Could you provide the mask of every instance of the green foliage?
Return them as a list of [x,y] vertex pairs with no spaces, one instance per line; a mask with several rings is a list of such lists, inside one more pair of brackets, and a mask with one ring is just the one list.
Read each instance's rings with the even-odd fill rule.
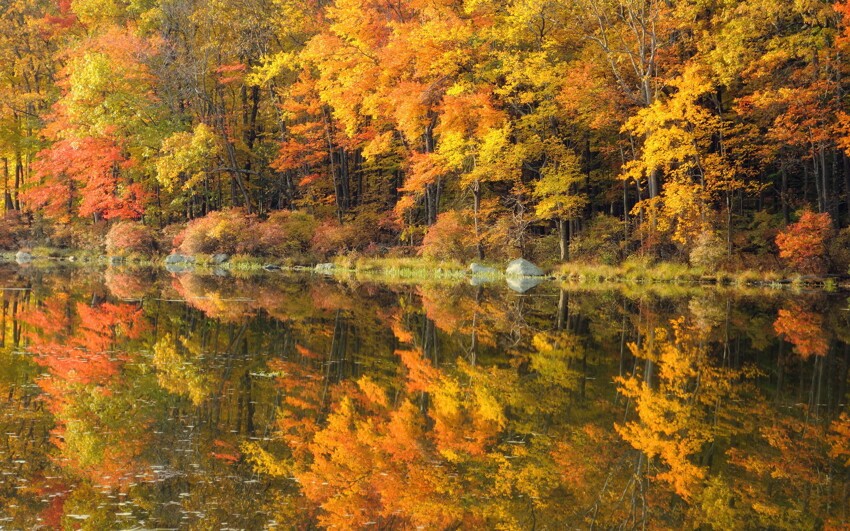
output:
[[279,211],[271,214],[268,219],[259,224],[259,238],[263,253],[273,256],[284,257],[301,257],[310,250],[310,244],[318,225],[316,220],[312,215],[298,211]]
[[575,260],[586,262],[596,262],[611,265],[619,263],[624,255],[624,240],[625,236],[623,222],[617,218],[600,213],[596,217],[589,221],[585,227],[570,243],[570,257]]

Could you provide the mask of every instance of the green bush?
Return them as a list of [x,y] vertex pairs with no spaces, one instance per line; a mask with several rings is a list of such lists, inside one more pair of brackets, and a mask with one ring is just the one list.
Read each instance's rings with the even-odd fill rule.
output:
[[689,254],[689,261],[692,266],[703,268],[708,271],[715,271],[719,269],[728,256],[726,245],[714,232],[708,230],[701,233],[696,239]]
[[258,230],[259,236],[260,252],[265,255],[283,257],[299,257],[310,251],[310,243],[315,233],[318,224],[315,218],[310,214],[298,211],[279,211],[271,214],[267,220],[259,224]]
[[569,249],[571,260],[587,262],[593,262],[611,265],[621,262],[623,258],[624,226],[620,219],[600,213],[590,221],[581,233],[572,238]]

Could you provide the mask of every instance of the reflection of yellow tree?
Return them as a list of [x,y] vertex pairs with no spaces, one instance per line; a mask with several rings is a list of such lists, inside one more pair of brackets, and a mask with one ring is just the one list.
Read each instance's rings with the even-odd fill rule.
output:
[[694,457],[719,436],[728,434],[730,427],[719,423],[718,414],[722,400],[734,400],[734,395],[741,391],[742,386],[733,384],[756,374],[754,369],[737,370],[715,364],[710,356],[705,339],[706,330],[689,325],[684,317],[672,321],[672,333],[663,328],[656,329],[652,340],[647,339],[642,346],[629,344],[634,356],[647,361],[647,370],[643,377],[636,375],[617,379],[621,392],[633,401],[637,419],[618,425],[617,430],[624,439],[651,459],[658,457],[665,467],[656,477],[672,486],[676,493],[686,499],[692,498],[700,489],[707,472],[706,467],[694,462]]
[[577,337],[566,333],[540,335],[524,368],[474,366],[458,357],[455,364],[439,368],[415,346],[399,350],[401,386],[388,389],[369,377],[360,377],[355,388],[345,382],[330,385],[311,371],[290,362],[274,365],[286,394],[278,422],[280,436],[288,448],[282,452],[251,443],[242,446],[258,471],[275,476],[296,478],[306,499],[316,508],[320,525],[355,529],[372,523],[380,527],[480,527],[525,528],[534,521],[556,527],[567,520],[560,502],[567,491],[573,501],[589,504],[594,500],[584,480],[604,481],[607,459],[618,452],[595,453],[587,450],[602,441],[617,443],[588,424],[564,434],[560,421],[553,428],[553,419],[561,419],[580,376],[569,364],[584,355]]
[[801,419],[785,416],[783,412],[773,411],[765,415],[770,406],[764,403],[754,403],[750,413],[764,419],[746,448],[733,448],[728,451],[729,462],[735,466],[735,474],[732,479],[736,499],[742,502],[740,506],[750,509],[741,516],[748,519],[750,528],[796,529],[820,527],[816,521],[831,514],[829,507],[838,501],[830,490],[832,479],[829,471],[840,474],[830,461],[828,444],[821,427],[810,424]]
[[175,394],[182,395],[187,394],[195,405],[200,405],[209,394],[212,388],[211,377],[195,364],[194,358],[197,354],[191,350],[192,343],[182,338],[177,339],[170,334],[165,334],[154,344],[153,351],[152,364],[157,370],[157,380],[162,388]]

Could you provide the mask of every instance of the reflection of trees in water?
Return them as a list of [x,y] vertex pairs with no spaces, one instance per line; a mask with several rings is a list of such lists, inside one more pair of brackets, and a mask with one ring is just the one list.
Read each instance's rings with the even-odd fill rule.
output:
[[[117,300],[91,279],[34,279],[34,291],[6,292],[3,301],[2,401],[7,451],[28,455],[26,464],[6,464],[36,487],[28,491],[3,478],[0,495],[24,508],[13,517],[27,528],[26,514],[39,513],[71,524],[70,514],[91,513],[91,524],[107,526],[123,518],[159,526],[201,521],[210,526],[260,527],[271,519],[310,525],[402,527],[681,527],[703,522],[716,527],[788,527],[843,523],[850,423],[847,416],[848,318],[830,299],[695,291],[672,297],[644,291],[535,290],[526,296],[472,286],[387,287],[270,277],[258,280],[191,277],[137,281],[123,271],[106,279]],[[32,355],[12,355],[26,346]]]

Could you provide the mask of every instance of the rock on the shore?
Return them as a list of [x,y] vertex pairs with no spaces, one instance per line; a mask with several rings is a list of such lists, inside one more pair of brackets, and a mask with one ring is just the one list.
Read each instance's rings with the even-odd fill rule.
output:
[[474,262],[470,264],[469,269],[472,275],[495,275],[498,271],[494,268],[490,267]]
[[510,262],[507,267],[505,272],[506,276],[523,277],[540,277],[545,275],[544,271],[534,264],[527,260],[519,258]]
[[216,265],[219,265],[229,261],[230,257],[228,254],[222,253],[218,253],[220,254],[214,254],[212,257],[212,263]]
[[333,263],[320,263],[315,266],[314,271],[318,273],[330,273],[334,270],[335,266]]
[[282,269],[281,266],[273,264],[266,264],[262,266],[262,269],[266,271],[278,271]]
[[194,262],[194,258],[190,256],[179,254],[181,253],[172,253],[165,258],[166,265],[192,263]]
[[32,262],[33,257],[29,252],[23,251],[18,251],[15,256],[15,261],[19,264],[24,264]]

